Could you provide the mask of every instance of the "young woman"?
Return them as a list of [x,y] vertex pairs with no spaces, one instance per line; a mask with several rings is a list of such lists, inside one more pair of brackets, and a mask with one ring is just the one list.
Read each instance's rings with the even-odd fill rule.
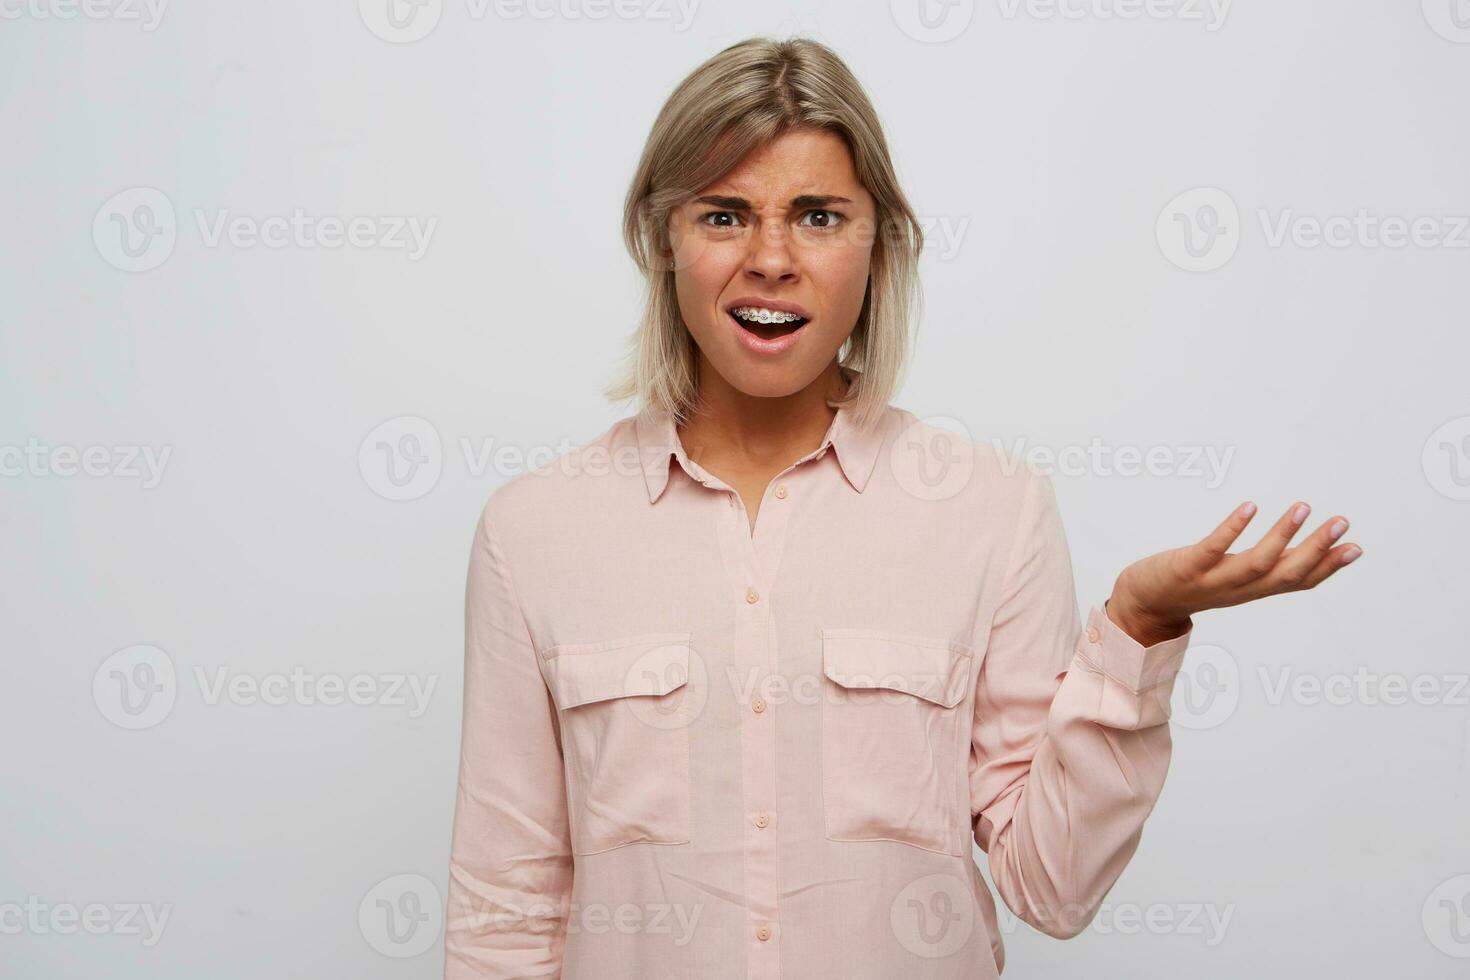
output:
[[468,579],[463,732],[446,931],[446,978],[868,980],[994,978],[1005,965],[994,901],[973,859],[977,843],[1005,904],[1026,923],[1062,939],[1083,930],[1135,850],[1170,763],[1169,698],[1197,612],[1315,586],[1358,555],[1337,516],[1291,547],[1309,508],[1295,504],[1254,547],[1227,554],[1255,511],[1245,504],[1199,542],[1141,560],[1123,571],[1104,605],[1079,620],[1067,545],[1050,478],[888,404],[904,366],[922,237],[895,175],[875,111],[844,63],[817,42],[752,39],[722,51],[683,80],[657,117],[625,204],[627,243],[648,284],[628,378],[611,393],[640,400],[640,411],[552,464],[505,484],[490,497],[475,535]]

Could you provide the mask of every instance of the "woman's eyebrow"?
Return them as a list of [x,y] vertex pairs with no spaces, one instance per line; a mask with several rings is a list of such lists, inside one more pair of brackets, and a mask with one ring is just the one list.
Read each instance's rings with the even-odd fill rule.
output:
[[[821,208],[834,204],[847,204],[852,203],[850,199],[836,195],[801,195],[791,199],[790,205],[792,209]],[[716,195],[708,195],[695,199],[694,204],[705,204],[733,211],[751,211],[750,202],[740,197]]]

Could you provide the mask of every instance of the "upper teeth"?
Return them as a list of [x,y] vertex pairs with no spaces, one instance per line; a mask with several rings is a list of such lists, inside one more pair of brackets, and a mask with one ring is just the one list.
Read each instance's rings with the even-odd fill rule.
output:
[[755,307],[737,307],[730,312],[741,318],[762,323],[783,323],[803,319],[799,315],[787,312]]

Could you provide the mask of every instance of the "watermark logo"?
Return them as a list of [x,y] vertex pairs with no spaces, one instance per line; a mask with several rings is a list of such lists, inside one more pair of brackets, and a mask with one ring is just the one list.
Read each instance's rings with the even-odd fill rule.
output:
[[116,268],[126,272],[146,272],[163,264],[174,251],[178,233],[176,212],[171,201],[163,192],[151,187],[139,186],[122,191],[110,198],[99,208],[94,217],[92,233],[95,246],[103,259]]
[[904,490],[917,499],[932,501],[950,498],[961,492],[971,482],[975,461],[975,453],[969,431],[961,420],[945,416],[931,416],[913,421],[895,439],[890,449],[888,461],[896,480]]
[[942,43],[956,38],[966,30],[973,19],[975,11],[975,0],[890,0],[890,13],[894,22],[904,34],[923,43]]
[[1422,0],[1422,7],[1425,19],[1431,28],[1440,36],[1455,43],[1470,43],[1470,0]]
[[905,949],[917,956],[925,958],[940,958],[953,955],[965,945],[974,929],[975,917],[975,903],[966,882],[958,876],[945,873],[935,873],[921,878],[909,884],[896,895],[890,906],[890,926],[894,935]]
[[359,13],[365,25],[374,35],[387,42],[399,44],[417,42],[427,36],[437,27],[443,12],[443,0],[359,0]]
[[434,945],[443,929],[444,921],[442,901],[436,885],[425,877],[417,874],[403,874],[388,878],[373,886],[361,900],[358,911],[359,930],[369,946],[382,955],[392,958],[411,958],[421,955]]
[[[708,672],[702,656],[685,642],[657,646],[642,653],[627,670],[624,683],[625,693],[629,696],[624,703],[635,717],[648,726],[660,729],[678,729],[688,727],[702,712],[708,696]],[[655,688],[670,691],[666,696],[649,698],[638,696],[650,693],[650,682]]]
[[1239,247],[1241,235],[1239,211],[1232,197],[1225,191],[1215,187],[1198,187],[1179,194],[1164,207],[1156,220],[1156,238],[1162,254],[1177,267],[1192,272],[1206,272],[1221,268],[1233,257]]
[[1461,874],[1442,882],[1426,898],[1422,911],[1422,922],[1425,934],[1435,948],[1446,955],[1457,959],[1470,959],[1470,874]]
[[93,677],[93,699],[99,711],[107,720],[124,729],[139,730],[152,727],[162,722],[172,711],[177,699],[178,685],[174,664],[166,652],[154,646],[139,643],[111,654],[98,668]]
[[1447,421],[1434,430],[1424,442],[1421,459],[1422,470],[1431,487],[1440,494],[1452,500],[1461,501],[1470,500],[1470,416],[1462,416]]
[[1171,696],[1170,713],[1172,722],[1179,727],[1194,730],[1212,729],[1225,723],[1235,713],[1241,700],[1242,686],[1240,669],[1235,657],[1222,647],[1210,644],[1191,644],[1186,658],[1180,667],[1171,690],[1163,688]]
[[377,495],[391,501],[407,501],[423,497],[437,485],[443,470],[443,451],[439,432],[430,421],[416,416],[401,416],[384,422],[368,433],[358,449],[359,470],[365,483]]

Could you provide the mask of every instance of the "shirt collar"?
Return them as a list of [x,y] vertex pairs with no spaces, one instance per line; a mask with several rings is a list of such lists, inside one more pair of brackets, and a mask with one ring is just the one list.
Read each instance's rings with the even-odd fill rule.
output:
[[[640,460],[650,502],[656,502],[666,488],[670,472],[670,458],[676,458],[692,479],[701,479],[690,469],[690,462],[679,439],[674,417],[669,411],[651,410],[638,414],[635,424]],[[881,422],[865,428],[858,426],[850,406],[839,406],[816,454],[832,447],[846,479],[857,492],[863,491],[874,469],[883,440],[883,432]]]

